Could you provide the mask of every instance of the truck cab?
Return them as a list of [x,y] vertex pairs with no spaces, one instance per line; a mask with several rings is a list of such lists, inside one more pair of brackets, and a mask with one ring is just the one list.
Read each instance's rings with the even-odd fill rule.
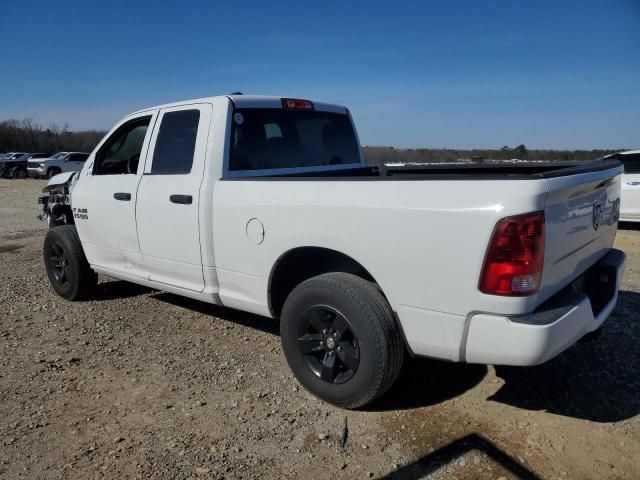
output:
[[[163,283],[181,291],[207,295],[214,301],[218,293],[217,273],[214,268],[212,218],[214,184],[221,178],[230,179],[269,175],[276,170],[281,174],[292,172],[314,172],[362,166],[360,150],[348,112],[345,108],[315,103],[312,110],[282,109],[281,98],[237,96],[232,98],[224,97],[140,111],[125,118],[111,130],[88,159],[73,193],[73,206],[102,221],[76,223],[86,253],[92,264],[104,271]],[[253,119],[274,108],[278,108],[280,118]],[[300,143],[298,154],[282,142]],[[301,119],[292,123],[286,119],[290,112]],[[299,129],[284,136],[282,129]]]

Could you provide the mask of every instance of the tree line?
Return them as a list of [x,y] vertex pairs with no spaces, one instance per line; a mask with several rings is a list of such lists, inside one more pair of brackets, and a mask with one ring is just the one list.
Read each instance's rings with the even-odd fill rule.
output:
[[[499,149],[437,149],[433,148],[403,149],[386,146],[367,146],[363,150],[366,163],[370,165],[395,162],[443,162],[464,159],[484,159],[507,160],[511,159],[532,160],[590,160],[614,153],[620,150],[595,149],[591,150],[571,150],[527,149],[524,144],[513,147],[505,146]],[[21,120],[12,120],[0,121],[0,153],[15,151],[52,153],[60,151],[73,151],[90,152],[104,136],[106,132],[94,130],[71,132],[66,125],[61,126],[54,124],[44,127],[30,118]]]
[[529,160],[562,161],[580,161],[596,159],[622,150],[599,149],[587,150],[573,150],[527,149],[525,145],[513,147],[505,146],[499,149],[437,149],[431,148],[403,149],[386,146],[382,147],[376,146],[364,147],[363,151],[366,163],[370,165],[375,165],[383,163],[398,162],[404,163],[409,162],[423,163],[428,162],[446,162],[464,159],[471,160],[508,160],[512,159]]
[[0,122],[0,152],[30,152],[55,153],[61,151],[68,151],[91,152],[106,132],[93,130],[73,132],[68,130],[67,124],[62,126],[54,124],[44,127],[30,118],[20,120],[8,120]]

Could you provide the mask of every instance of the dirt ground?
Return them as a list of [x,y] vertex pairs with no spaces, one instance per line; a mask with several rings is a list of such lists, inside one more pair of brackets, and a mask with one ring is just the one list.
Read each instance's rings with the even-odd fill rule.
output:
[[459,478],[640,479],[640,229],[622,224],[615,244],[629,255],[618,306],[597,341],[579,344],[541,367],[520,368],[451,364],[419,359],[408,361],[399,380],[390,392],[365,411],[344,411],[321,402],[300,388],[288,369],[280,349],[277,325],[271,320],[205,304],[103,277],[95,301],[71,304],[54,295],[47,282],[40,251],[46,226],[37,220],[36,198],[45,182],[33,180],[0,180],[0,478],[57,479],[125,478],[179,479],[195,478]]

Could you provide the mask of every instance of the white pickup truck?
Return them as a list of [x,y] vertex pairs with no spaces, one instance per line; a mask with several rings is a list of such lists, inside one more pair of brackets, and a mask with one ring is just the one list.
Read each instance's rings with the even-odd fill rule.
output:
[[545,362],[600,326],[615,307],[625,254],[612,248],[619,218],[622,167],[618,160],[571,163],[453,164],[366,166],[348,108],[306,100],[234,94],[169,104],[140,111],[123,118],[96,147],[79,173],[64,173],[51,179],[40,202],[50,225],[43,248],[46,271],[55,292],[69,300],[89,298],[99,273],[207,302],[279,319],[284,354],[297,379],[316,396],[337,405],[353,409],[373,400],[389,388],[400,371],[405,353],[453,361],[527,366]]

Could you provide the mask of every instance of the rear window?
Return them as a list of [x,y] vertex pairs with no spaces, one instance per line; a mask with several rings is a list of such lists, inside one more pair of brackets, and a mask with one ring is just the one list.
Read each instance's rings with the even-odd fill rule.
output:
[[231,135],[232,143],[229,166],[229,171],[254,170],[355,164],[360,162],[359,148],[351,121],[347,115],[329,112],[273,109],[238,109],[233,114]]

